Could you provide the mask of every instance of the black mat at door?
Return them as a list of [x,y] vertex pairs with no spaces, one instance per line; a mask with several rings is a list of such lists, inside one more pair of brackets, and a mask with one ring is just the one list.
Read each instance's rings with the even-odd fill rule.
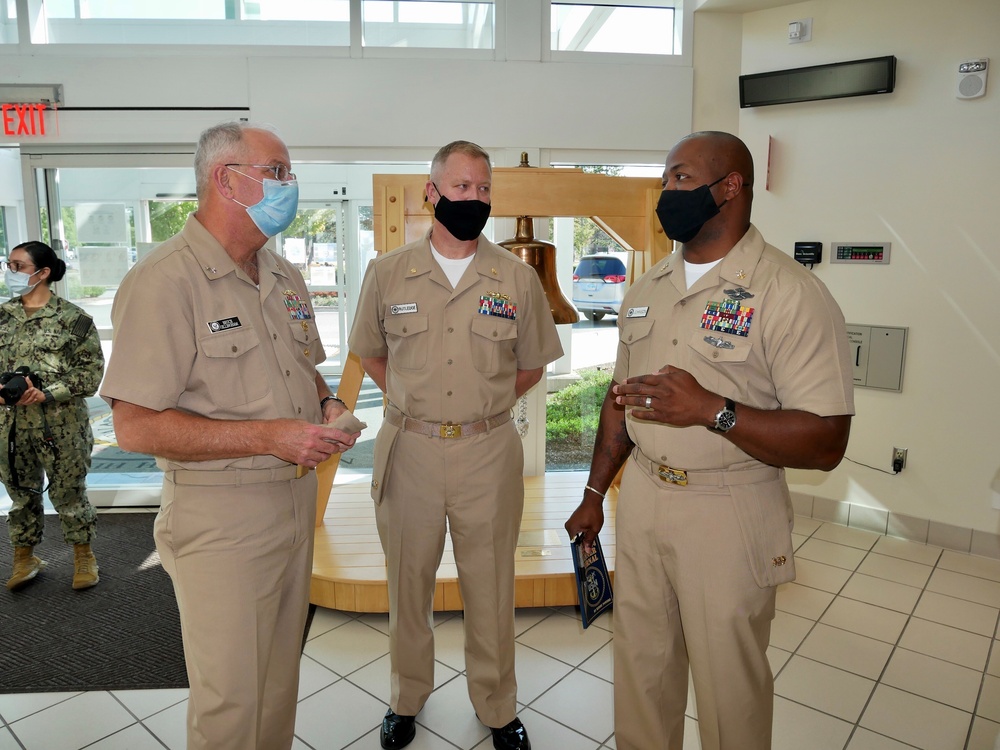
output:
[[[0,587],[0,693],[179,688],[187,687],[178,612],[170,579],[161,566],[152,535],[155,513],[100,513],[94,550],[100,567],[100,584],[88,590],[72,590],[73,548],[63,542],[57,515],[46,515],[45,538],[35,553],[49,563],[34,581],[15,593]],[[3,523],[0,544],[0,580],[5,583],[11,572],[12,550]]]

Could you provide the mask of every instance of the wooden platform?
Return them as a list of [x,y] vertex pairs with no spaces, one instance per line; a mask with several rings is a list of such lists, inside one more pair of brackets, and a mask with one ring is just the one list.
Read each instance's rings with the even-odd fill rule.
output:
[[[373,505],[366,482],[333,486],[322,526],[317,526],[310,600],[317,606],[352,612],[388,612],[388,598],[384,558],[376,528]],[[515,607],[576,605],[578,601],[568,537],[563,525],[581,499],[587,476],[586,472],[552,472],[541,477],[525,477],[525,504],[515,562]],[[439,571],[433,609],[438,611],[461,610],[463,606],[449,537]],[[600,536],[612,580],[615,549],[614,522],[617,495],[613,489],[605,506],[605,525]]]

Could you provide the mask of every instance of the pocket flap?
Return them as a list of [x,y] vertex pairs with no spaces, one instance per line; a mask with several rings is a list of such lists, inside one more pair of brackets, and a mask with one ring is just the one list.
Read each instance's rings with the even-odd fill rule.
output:
[[259,345],[259,339],[256,331],[249,329],[242,329],[219,334],[212,334],[199,340],[199,347],[205,356],[219,358],[235,358],[241,356]]
[[309,344],[315,341],[318,337],[318,332],[314,320],[296,320],[289,323],[291,335],[297,342],[304,344]]
[[385,319],[385,329],[388,334],[403,337],[412,335],[424,332],[428,330],[428,319],[426,315],[419,315],[410,313],[403,315],[391,315]]
[[701,357],[710,362],[732,362],[741,363],[747,360],[751,351],[753,343],[739,337],[717,333],[706,329],[701,329],[693,333],[688,343],[689,347],[696,351]]
[[471,328],[472,332],[487,339],[492,341],[509,340],[517,337],[516,323],[498,316],[482,315],[476,315],[473,319]]
[[621,338],[626,345],[630,345],[643,339],[650,335],[654,321],[652,318],[638,318],[626,320],[623,324]]

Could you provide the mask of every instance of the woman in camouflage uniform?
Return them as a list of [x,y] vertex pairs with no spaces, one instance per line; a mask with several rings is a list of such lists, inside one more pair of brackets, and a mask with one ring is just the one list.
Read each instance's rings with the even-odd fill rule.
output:
[[[7,380],[0,389],[0,432],[6,448],[0,450],[0,478],[12,499],[7,525],[14,550],[13,572],[6,588],[15,590],[34,578],[45,564],[32,550],[41,541],[43,532],[43,479],[47,476],[49,498],[59,514],[65,542],[74,545],[74,590],[98,584],[98,567],[90,544],[95,535],[96,515],[86,496],[86,475],[90,466],[93,437],[85,398],[95,393],[103,374],[104,360],[96,328],[90,315],[50,292],[50,284],[63,278],[67,266],[48,245],[34,240],[14,247],[5,266],[4,279],[12,298],[0,307],[0,380]],[[24,366],[29,373],[7,377]]]

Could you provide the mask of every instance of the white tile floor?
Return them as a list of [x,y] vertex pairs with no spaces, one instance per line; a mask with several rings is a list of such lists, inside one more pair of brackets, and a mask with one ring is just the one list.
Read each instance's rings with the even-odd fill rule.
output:
[[[770,655],[776,679],[774,750],[994,750],[1000,730],[1000,649],[996,649],[1000,608],[1000,562],[799,517],[795,529],[798,580],[779,589]],[[520,610],[517,614],[517,666],[522,717],[537,750],[593,750],[615,748],[612,713],[612,618],[605,616],[584,632],[573,608]],[[303,657],[295,750],[378,749],[378,727],[388,699],[387,617],[317,610]],[[183,750],[186,690],[0,695],[0,750]],[[476,721],[466,691],[460,614],[447,613],[436,616],[437,687],[419,717],[414,750],[483,749],[491,747],[487,730]],[[693,701],[689,708],[685,750],[699,749]]]

